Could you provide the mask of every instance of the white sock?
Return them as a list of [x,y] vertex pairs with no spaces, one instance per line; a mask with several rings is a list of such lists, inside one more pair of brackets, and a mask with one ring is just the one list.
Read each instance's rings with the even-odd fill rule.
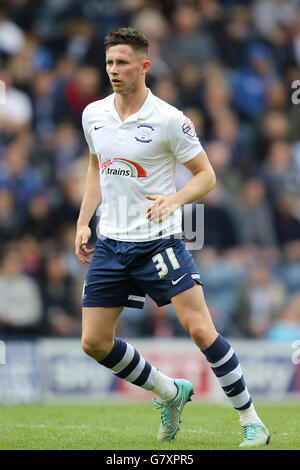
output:
[[157,371],[157,373],[154,387],[151,391],[157,394],[162,401],[166,401],[166,402],[170,401],[174,399],[178,393],[178,389],[173,379],[165,375],[159,371]]
[[257,423],[261,423],[262,425],[262,422],[258,416],[255,410],[253,403],[251,403],[250,407],[244,410],[237,410],[240,416],[240,420],[239,420],[242,426],[243,425],[255,422]]

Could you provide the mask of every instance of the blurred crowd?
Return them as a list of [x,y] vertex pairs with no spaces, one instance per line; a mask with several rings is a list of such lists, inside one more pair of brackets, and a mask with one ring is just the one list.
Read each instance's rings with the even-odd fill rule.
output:
[[[206,151],[217,175],[217,187],[197,203],[204,204],[204,248],[192,251],[200,270],[207,302],[218,330],[229,336],[289,341],[300,338],[300,106],[292,97],[294,83],[300,79],[300,0],[197,0],[193,1],[175,0],[2,0],[0,6],[0,79],[6,88],[6,102],[0,101],[0,333],[1,337],[76,336],[81,333],[81,290],[86,268],[74,256],[75,233],[88,161],[88,150],[81,127],[81,114],[86,105],[111,93],[105,70],[104,36],[115,27],[131,25],[141,30],[149,39],[152,65],[146,82],[154,94],[180,109],[193,120],[198,136]],[[150,298],[143,310],[125,309],[116,333],[126,336],[186,336],[171,306],[158,308]],[[181,188],[190,176],[184,166],[178,165],[177,189]],[[95,243],[96,214],[91,222]],[[192,220],[196,210],[194,204],[189,212]]]

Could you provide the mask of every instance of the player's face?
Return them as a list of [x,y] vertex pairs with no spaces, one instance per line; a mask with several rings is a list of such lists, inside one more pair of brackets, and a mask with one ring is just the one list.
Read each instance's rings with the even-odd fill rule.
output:
[[144,80],[145,74],[149,67],[150,63],[147,59],[146,55],[140,52],[136,51],[129,45],[115,45],[106,50],[106,70],[110,80],[112,87],[115,92],[123,95],[134,92]]

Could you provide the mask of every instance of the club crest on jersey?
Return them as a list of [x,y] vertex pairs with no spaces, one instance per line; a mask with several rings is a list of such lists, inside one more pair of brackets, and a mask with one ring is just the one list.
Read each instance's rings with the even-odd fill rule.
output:
[[135,138],[138,142],[147,143],[151,142],[152,141],[151,137],[152,133],[154,130],[152,126],[144,124],[141,124],[137,126],[137,136],[135,136]]
[[182,126],[183,133],[184,133],[192,137],[195,137],[196,135],[196,133],[193,122],[190,119],[186,118]]

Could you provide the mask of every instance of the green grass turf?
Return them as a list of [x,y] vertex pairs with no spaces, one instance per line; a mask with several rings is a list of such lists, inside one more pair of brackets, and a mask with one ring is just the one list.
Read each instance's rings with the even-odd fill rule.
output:
[[[181,428],[175,439],[169,443],[157,443],[156,436],[160,421],[160,411],[154,409],[151,404],[139,403],[135,404],[129,403],[123,404],[107,403],[83,405],[66,404],[14,405],[0,406],[0,450],[28,449],[35,450],[39,449],[62,450],[146,450],[199,450],[232,450],[237,449],[242,436],[241,429],[236,412],[228,406],[206,405],[191,402],[183,410]],[[262,449],[271,450],[285,450],[300,449],[299,430],[300,406],[292,405],[256,406],[258,413],[271,432],[271,443]]]

